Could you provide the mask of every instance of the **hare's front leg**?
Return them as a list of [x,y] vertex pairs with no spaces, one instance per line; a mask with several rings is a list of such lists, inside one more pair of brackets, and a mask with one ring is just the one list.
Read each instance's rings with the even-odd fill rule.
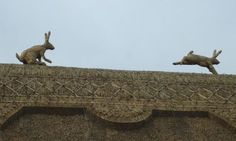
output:
[[43,58],[46,62],[51,63],[52,63],[52,61],[48,59],[44,56],[43,57]]
[[46,62],[51,63],[52,63],[52,61],[46,58],[44,54],[44,51],[43,53],[42,51],[41,56]]
[[213,74],[217,75],[218,74],[213,65],[211,62],[208,62],[208,66],[207,67],[209,71]]
[[214,65],[211,65],[207,67],[209,71],[213,74],[217,75],[218,74],[214,67],[212,66]]

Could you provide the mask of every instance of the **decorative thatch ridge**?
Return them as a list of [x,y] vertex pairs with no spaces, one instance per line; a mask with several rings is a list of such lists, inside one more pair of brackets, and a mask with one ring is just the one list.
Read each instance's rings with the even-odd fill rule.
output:
[[4,124],[11,116],[15,115],[18,111],[24,107],[76,107],[87,108],[90,112],[103,119],[111,122],[126,123],[140,122],[151,116],[153,110],[184,111],[199,111],[208,112],[224,120],[232,126],[236,128],[236,76],[232,75],[219,75],[219,76],[204,74],[190,74],[178,73],[156,72],[126,71],[121,71],[94,69],[66,68],[67,67],[54,67],[23,65],[0,64],[0,126]]

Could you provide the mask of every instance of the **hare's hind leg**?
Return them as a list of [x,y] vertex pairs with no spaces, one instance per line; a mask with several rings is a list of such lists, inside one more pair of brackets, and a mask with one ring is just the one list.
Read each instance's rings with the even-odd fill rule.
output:
[[27,60],[27,63],[25,64],[33,65],[37,64],[37,61],[32,59]]
[[181,65],[182,64],[181,60],[180,62],[174,62],[173,65]]
[[26,53],[24,57],[24,59],[26,63],[24,64],[30,64],[31,65],[38,64],[36,59],[35,55],[34,55],[30,53]]
[[178,62],[174,62],[173,65],[185,65],[190,63],[187,61],[189,59],[187,57],[189,56],[184,56],[182,60]]
[[38,65],[41,65],[46,66],[46,63],[42,62],[38,62]]
[[45,63],[41,61],[41,57],[36,58],[38,59],[37,63],[38,61],[38,65],[42,65],[46,66],[46,63]]
[[36,59],[30,59],[28,62],[28,64],[35,65],[42,65],[46,66],[46,63],[37,61]]
[[36,60],[30,59],[32,60],[28,60],[27,64],[34,65],[42,65],[46,66],[46,63],[42,62],[40,62]]

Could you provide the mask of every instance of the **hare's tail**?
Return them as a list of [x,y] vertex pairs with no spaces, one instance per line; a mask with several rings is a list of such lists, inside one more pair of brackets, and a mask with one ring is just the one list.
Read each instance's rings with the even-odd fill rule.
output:
[[24,62],[23,61],[20,56],[16,53],[16,57],[20,62]]

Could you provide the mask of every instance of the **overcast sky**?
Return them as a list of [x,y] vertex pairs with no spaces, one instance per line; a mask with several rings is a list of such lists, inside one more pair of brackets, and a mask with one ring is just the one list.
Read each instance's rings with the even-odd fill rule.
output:
[[47,64],[50,66],[62,66],[88,68],[99,68],[110,69],[133,70],[159,71],[178,72],[186,72],[209,73],[207,69],[197,66],[173,66],[172,63],[179,60],[191,50],[198,54],[212,57],[213,49],[223,49],[222,54],[217,58],[222,62],[215,67],[220,74],[236,74],[236,34],[236,0],[0,0],[0,63],[14,63],[21,64],[15,57],[15,52],[20,53],[31,46],[44,43],[44,33],[50,30],[51,34],[50,42],[54,45],[56,49],[52,51],[48,50],[44,56],[52,60],[52,64]]

